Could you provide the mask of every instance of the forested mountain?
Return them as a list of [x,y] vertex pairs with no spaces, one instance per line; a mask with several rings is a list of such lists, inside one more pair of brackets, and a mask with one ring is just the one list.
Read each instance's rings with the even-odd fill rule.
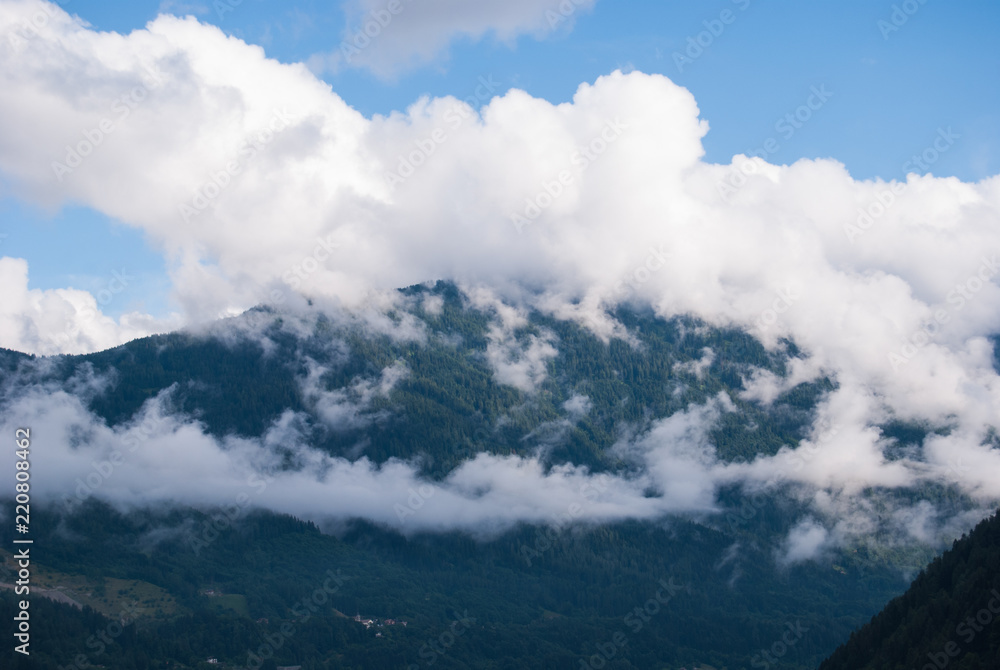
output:
[[[147,400],[168,389],[173,409],[197,417],[212,435],[258,436],[287,409],[308,414],[314,419],[312,443],[334,454],[345,454],[364,441],[364,454],[376,462],[425,454],[428,471],[439,476],[476,452],[531,453],[544,436],[534,431],[567,415],[562,406],[575,395],[585,396],[593,407],[550,456],[552,462],[568,461],[600,469],[615,465],[608,451],[626,425],[640,427],[725,391],[738,408],[714,436],[721,459],[746,460],[796,442],[809,424],[815,402],[831,383],[827,380],[798,385],[765,408],[738,396],[745,378],[756,368],[783,375],[788,359],[797,353],[791,342],[785,355],[770,354],[754,337],[739,331],[708,328],[689,319],[661,320],[647,312],[623,308],[614,315],[635,340],[614,337],[605,343],[578,323],[533,313],[525,322],[499,332],[494,313],[468,305],[454,285],[441,282],[433,290],[420,286],[405,290],[413,311],[389,311],[387,322],[337,321],[320,313],[307,332],[282,315],[263,308],[219,325],[209,334],[178,333],[146,338],[92,355],[59,357],[21,371],[34,382],[92,377],[108,380],[101,392],[88,394],[88,407],[111,426],[129,421]],[[321,373],[312,392],[345,390],[345,401],[360,400],[359,383],[373,383],[394,366],[405,371],[387,394],[373,393],[354,421],[324,422],[301,382],[312,371]],[[518,386],[498,382],[490,359],[524,356],[524,370],[511,363]],[[21,357],[8,351],[0,364],[9,371]],[[552,343],[554,357],[526,359]],[[434,310],[429,309],[428,299],[438,299]],[[537,378],[537,389],[523,389]]]
[[[708,504],[687,504],[671,514],[578,514],[570,504],[545,517],[498,516],[480,524],[457,523],[490,493],[480,480],[456,480],[456,472],[482,454],[537,463],[552,483],[577,476],[640,483],[637,505],[670,497],[640,477],[630,445],[697,408],[714,407],[704,445],[722,472],[796,445],[811,433],[817,407],[835,384],[823,376],[779,388],[766,400],[746,391],[755,375],[786,380],[800,353],[790,341],[771,351],[749,334],[684,318],[663,320],[648,310],[624,307],[610,315],[616,325],[603,331],[534,311],[519,312],[463,294],[451,283],[406,288],[392,308],[374,313],[293,315],[261,307],[201,331],[150,337],[92,355],[39,358],[0,350],[1,408],[56,407],[43,417],[55,423],[72,414],[63,456],[84,468],[65,475],[67,484],[47,501],[37,494],[32,524],[38,588],[67,595],[76,605],[33,596],[38,644],[30,662],[13,653],[4,668],[239,668],[633,668],[812,669],[854,630],[882,607],[932,555],[933,543],[905,543],[879,527],[863,540],[833,543],[803,559],[789,559],[789,532],[815,533],[805,499],[782,481],[754,493],[722,477]],[[236,467],[218,454],[249,453],[276,479],[313,469],[320,480],[342,464],[370,477],[410,469],[437,492],[425,510],[422,492],[399,513],[385,491],[365,500],[388,513],[283,514],[266,498],[215,497],[173,479],[177,491],[156,491],[128,461],[117,471],[81,451],[103,439],[130,444],[149,438],[145,454],[166,476],[180,459],[196,478],[207,467]],[[869,491],[871,505],[888,510],[894,501],[929,500],[942,512],[975,507],[951,487]],[[913,450],[931,429],[891,418],[880,428],[900,454]],[[656,439],[698,442],[693,419]],[[10,619],[16,608],[14,595],[0,589],[0,616]],[[467,496],[451,506],[439,502],[458,487]],[[13,529],[3,524],[0,546],[12,547]],[[53,467],[33,474],[40,481],[61,474]],[[251,497],[267,483],[249,478]],[[205,459],[187,447],[205,443]]]
[[982,522],[969,534],[954,542],[952,548],[932,561],[913,582],[905,594],[894,599],[867,624],[857,631],[820,666],[820,670],[908,670],[912,668],[970,670],[991,670],[1000,667],[1000,513]]
[[[196,553],[187,540],[187,532],[210,517],[200,512],[120,514],[92,501],[61,522],[47,514],[32,520],[39,527],[53,530],[35,538],[36,561],[48,571],[45,584],[60,585],[87,608],[81,611],[33,595],[32,607],[38,622],[30,664],[10,653],[8,667],[47,670],[65,666],[82,653],[86,662],[116,669],[194,667],[214,656],[231,667],[244,667],[273,648],[276,665],[303,665],[305,669],[346,668],[669,668],[712,666],[718,668],[814,668],[821,658],[904,585],[894,571],[853,558],[776,570],[769,547],[743,544],[728,534],[685,520],[654,524],[634,522],[558,532],[525,525],[485,543],[461,534],[401,536],[358,521],[334,537],[291,518],[256,512],[235,520]],[[367,628],[346,617],[405,620],[408,624]],[[10,620],[16,610],[14,595],[0,591],[0,615]],[[783,516],[777,509],[765,515],[774,522]],[[13,546],[4,526],[3,546]]]

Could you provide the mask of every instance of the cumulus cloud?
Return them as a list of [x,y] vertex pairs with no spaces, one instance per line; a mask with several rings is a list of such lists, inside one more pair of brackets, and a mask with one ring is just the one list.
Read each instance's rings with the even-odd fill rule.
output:
[[60,289],[44,290],[28,288],[28,264],[24,259],[1,257],[0,262],[0,285],[5,290],[0,305],[0,347],[46,355],[63,353],[80,354],[110,348],[134,339],[158,332],[167,332],[180,327],[183,323],[179,315],[164,319],[156,319],[138,312],[125,313],[117,321],[101,313],[97,298],[89,292],[75,289]]
[[489,34],[512,47],[518,36],[527,34],[539,39],[553,32],[570,29],[578,16],[592,8],[597,0],[483,0],[473,3],[456,0],[349,0],[343,4],[348,25],[337,48],[327,53],[314,55],[309,62],[315,71],[337,70],[348,67],[364,67],[382,77],[391,77],[402,70],[426,64],[443,55],[451,44],[459,40],[478,41]]
[[[334,308],[365,310],[388,331],[423,337],[419,323],[393,315],[384,291],[436,279],[453,279],[475,300],[488,286],[500,320],[489,354],[499,380],[529,390],[537,387],[558,344],[545,331],[518,335],[518,319],[530,308],[583,324],[605,340],[625,333],[608,311],[625,301],[651,305],[660,316],[694,315],[710,325],[743,328],[774,351],[794,343],[799,352],[787,380],[760,372],[748,380],[745,399],[768,404],[794,383],[827,375],[835,385],[817,410],[817,420],[838,427],[838,433],[748,464],[717,469],[697,439],[682,451],[645,449],[689,471],[766,483],[776,470],[813,492],[816,509],[845,506],[870,486],[899,488],[930,480],[953,484],[984,506],[1000,497],[1000,451],[995,443],[1000,387],[991,335],[1000,332],[1000,176],[973,183],[912,174],[900,182],[857,181],[834,159],[804,160],[784,166],[736,155],[728,165],[704,162],[702,139],[709,130],[691,93],[662,76],[615,72],[580,86],[570,102],[555,105],[517,90],[501,91],[478,111],[456,98],[421,98],[404,111],[366,119],[301,64],[280,64],[254,47],[190,18],[161,17],[129,35],[96,32],[41,0],[0,2],[0,124],[11,130],[0,137],[0,170],[25,198],[50,208],[78,202],[143,230],[168,256],[176,299],[190,324],[232,314],[261,301],[284,308],[308,300]],[[4,345],[40,352],[96,349],[159,326],[137,316],[76,326],[71,315],[94,304],[82,292],[28,292],[22,262],[8,259],[0,266],[15,291],[0,311]],[[434,54],[456,34],[479,37],[493,30],[501,39],[548,30],[525,3],[478,3],[443,33],[403,45],[386,63]],[[890,459],[880,424],[917,421],[934,429],[912,457]],[[712,496],[697,477],[687,489],[657,462],[646,463],[663,496],[684,508],[705,506]],[[412,4],[389,25],[410,36],[448,3]],[[50,17],[34,34],[24,35],[23,23],[40,10]],[[357,463],[342,466],[362,479],[379,476]],[[529,464],[498,461],[490,465],[522,473]],[[663,508],[638,495],[635,509]]]

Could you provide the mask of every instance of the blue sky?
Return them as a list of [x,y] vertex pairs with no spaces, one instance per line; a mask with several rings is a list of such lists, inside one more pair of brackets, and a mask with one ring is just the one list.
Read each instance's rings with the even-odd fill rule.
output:
[[[513,86],[553,102],[569,101],[578,86],[617,69],[663,74],[691,91],[711,129],[704,141],[708,161],[727,163],[733,155],[769,146],[767,161],[784,165],[800,158],[832,157],[844,163],[855,179],[903,179],[905,161],[932,145],[942,127],[960,136],[931,167],[932,173],[973,182],[1000,172],[1000,42],[1000,4],[985,0],[888,2],[849,0],[833,3],[752,0],[693,2],[599,0],[593,8],[579,11],[542,39],[526,34],[506,43],[489,34],[480,39],[457,38],[438,58],[385,79],[365,69],[343,69],[321,75],[348,104],[368,116],[404,109],[422,95],[468,97],[484,75],[500,83],[498,94]],[[171,309],[166,268],[159,249],[148,247],[142,232],[82,207],[45,211],[20,198],[16,188],[6,185],[0,204],[3,232],[0,253],[29,260],[31,288],[73,287],[97,292],[126,258],[137,281],[103,308],[111,316],[137,308],[160,316]],[[142,27],[160,12],[194,15],[236,37],[264,48],[268,56],[289,64],[337,49],[347,27],[345,8],[336,3],[243,1],[238,4],[130,2],[71,0],[62,6],[102,31],[128,32]],[[814,86],[833,93],[790,137],[787,123],[780,132],[775,124],[808,101]],[[719,32],[701,52],[688,51],[690,37],[707,39],[713,26]],[[886,30],[895,10],[902,17],[904,3],[911,12],[896,30]],[[698,56],[677,67],[676,53]]]

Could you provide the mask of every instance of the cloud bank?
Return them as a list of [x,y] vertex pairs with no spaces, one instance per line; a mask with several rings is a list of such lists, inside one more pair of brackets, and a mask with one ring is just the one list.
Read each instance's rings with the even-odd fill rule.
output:
[[[212,438],[198,422],[170,411],[171,389],[148,401],[130,423],[112,429],[87,411],[79,394],[38,384],[7,398],[2,426],[12,434],[16,426],[34,426],[32,440],[45,445],[45,455],[32,461],[33,498],[37,501],[71,510],[92,496],[124,508],[168,504],[226,507],[241,504],[284,512],[326,523],[361,517],[408,532],[461,529],[484,536],[522,521],[564,525],[567,521],[591,523],[632,518],[653,518],[670,513],[702,513],[714,510],[713,483],[707,472],[698,473],[698,464],[713,465],[707,441],[685,412],[664,420],[658,430],[687,435],[672,445],[634,445],[637,458],[659,463],[660,468],[632,476],[591,475],[585,468],[569,465],[546,468],[538,458],[505,457],[481,454],[457,467],[440,483],[420,478],[417,464],[394,459],[377,466],[365,458],[353,460],[326,455],[309,445],[302,417],[287,411],[259,438]],[[575,414],[587,408],[583,400],[575,398],[569,409]],[[393,366],[382,374],[383,385],[401,372]],[[681,475],[671,465],[688,469],[681,486]],[[662,495],[648,496],[649,488],[660,488]],[[336,421],[357,419],[338,412]],[[14,458],[4,465],[13,471]]]
[[[1000,457],[995,430],[1000,408],[1000,380],[992,336],[1000,331],[1000,176],[973,183],[910,173],[904,182],[857,181],[834,159],[804,160],[785,166],[737,155],[728,166],[704,162],[702,139],[709,130],[691,93],[662,76],[615,72],[579,87],[571,102],[555,105],[517,90],[500,91],[478,110],[456,98],[421,98],[404,111],[366,119],[301,64],[279,64],[254,47],[195,20],[163,16],[129,35],[94,32],[49,3],[21,0],[0,2],[0,124],[0,171],[27,198],[48,208],[80,202],[144,231],[169,259],[174,290],[186,324],[211,320],[262,302],[291,306],[304,298],[360,309],[382,291],[435,279],[454,279],[472,294],[486,287],[520,309],[530,307],[583,324],[605,339],[623,334],[606,309],[624,301],[648,303],[663,317],[691,313],[711,325],[743,327],[774,349],[791,339],[803,352],[797,382],[828,374],[837,384],[820,412],[840,432],[789,477],[815,488],[815,505],[832,509],[867,486],[904,487],[931,477],[950,482],[983,502],[1000,497]],[[0,310],[0,345],[44,353],[103,347],[164,326],[135,315],[118,322],[85,316],[94,301],[81,292],[28,292],[23,260],[0,260],[4,281],[17,289]],[[502,381],[527,389],[538,383],[554,345],[543,333],[528,342],[512,342],[501,320],[491,356]],[[458,14],[446,33],[513,35],[548,30],[525,3],[484,3],[472,15]],[[938,430],[925,441],[920,459],[892,460],[877,426],[891,420],[922,422]],[[636,494],[635,483],[622,482],[613,509],[639,515],[707,504],[701,487],[679,494],[678,508]],[[451,495],[472,495],[480,471],[502,472],[543,485],[530,462],[475,460],[457,475]],[[448,3],[408,6],[391,27],[413,36]],[[406,471],[335,462],[327,467],[365,480],[392,475],[407,490]],[[433,54],[451,37],[434,35],[419,44],[403,41],[386,63]],[[764,374],[751,381],[747,395],[767,403],[783,383]],[[766,481],[788,453],[742,467],[741,477]],[[498,477],[484,501],[512,504],[520,489]],[[699,448],[676,456],[687,467],[712,470]],[[569,470],[541,488],[567,491],[581,474]],[[648,477],[671,500],[666,471],[650,463]],[[820,546],[819,535],[806,527],[796,536],[796,546]],[[485,83],[469,81],[469,97],[480,97]],[[237,468],[218,447],[218,468]],[[47,17],[35,30],[24,28],[40,13]]]

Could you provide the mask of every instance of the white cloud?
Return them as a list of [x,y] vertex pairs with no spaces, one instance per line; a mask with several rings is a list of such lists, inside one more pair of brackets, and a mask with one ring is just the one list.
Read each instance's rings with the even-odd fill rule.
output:
[[571,398],[564,402],[562,406],[572,418],[579,418],[588,414],[592,408],[593,404],[589,397],[575,393]]
[[[515,345],[509,337],[530,307],[581,323],[606,340],[623,332],[606,310],[625,300],[649,304],[662,316],[692,314],[711,325],[748,328],[772,349],[790,338],[802,352],[791,373],[796,381],[827,374],[837,386],[820,407],[819,416],[840,430],[804,462],[789,465],[789,478],[836,501],[859,497],[867,486],[903,487],[929,479],[954,484],[983,504],[1000,499],[1000,452],[986,442],[1000,412],[1000,384],[988,335],[1000,332],[1000,176],[973,183],[911,174],[891,205],[859,238],[850,233],[860,214],[893,185],[853,179],[835,159],[803,160],[787,166],[760,164],[743,186],[724,198],[718,188],[746,159],[719,166],[702,160],[707,129],[692,94],[662,76],[616,72],[579,87],[571,102],[555,105],[514,89],[492,99],[477,112],[455,98],[422,98],[403,112],[365,119],[301,64],[279,64],[262,51],[194,20],[163,17],[126,36],[91,31],[53,5],[34,0],[0,2],[0,125],[0,170],[25,198],[50,209],[79,202],[142,230],[168,254],[175,294],[188,323],[217,318],[266,300],[287,306],[307,298],[331,311],[370,305],[367,318],[387,331],[417,340],[425,333],[414,319],[399,324],[385,315],[389,289],[437,279],[454,279],[474,297],[487,286],[500,304],[491,357],[500,380],[529,390],[542,381],[555,342],[543,332]],[[6,346],[40,351],[97,349],[160,326],[136,316],[81,325],[75,318],[94,298],[74,291],[28,291],[23,261],[3,260],[4,281],[15,289],[0,307],[0,333]],[[485,3],[471,14],[459,13],[447,35],[400,43],[401,52],[424,58],[459,33],[476,38],[492,30],[502,39],[547,28],[526,18],[528,3]],[[942,428],[927,440],[920,459],[889,460],[877,426],[891,418]],[[663,453],[686,469],[765,481],[791,452],[730,469],[708,464],[701,446]],[[746,397],[766,404],[789,385],[762,373],[751,379]],[[398,24],[410,36],[447,6],[439,2]],[[20,37],[21,24],[39,10],[51,17],[35,36]],[[678,499],[703,506],[708,491],[698,478]],[[512,216],[527,212],[531,224],[515,226]],[[355,463],[343,472],[365,473]]]
[[444,55],[450,45],[458,41],[476,41],[490,35],[512,47],[518,36],[527,34],[539,39],[555,31],[569,30],[579,15],[592,9],[597,0],[480,0],[476,2],[457,0],[347,0],[344,4],[347,26],[339,45],[328,53],[315,55],[309,63],[316,71],[335,70],[348,67],[365,67],[381,77],[392,77],[402,70],[426,64]]
[[303,395],[321,420],[330,428],[340,431],[364,427],[381,418],[382,414],[371,410],[372,402],[378,397],[386,398],[398,382],[409,375],[409,370],[404,362],[398,361],[382,370],[377,380],[358,378],[348,387],[331,389],[324,388],[322,379],[328,370],[311,360],[307,360],[308,374],[301,384]]
[[755,400],[765,405],[770,405],[777,397],[803,383],[811,382],[819,377],[823,372],[818,366],[818,360],[812,359],[791,358],[785,375],[780,377],[766,369],[755,369],[751,374],[750,378],[745,381],[745,388],[740,394],[743,399]]
[[544,333],[540,336],[532,334],[527,336],[527,342],[523,347],[509,334],[495,327],[489,333],[490,341],[487,348],[487,358],[494,370],[496,379],[499,383],[512,386],[529,393],[534,392],[547,376],[547,362],[559,353],[552,343],[550,333]]
[[555,335],[546,329],[537,334],[517,333],[528,325],[527,313],[522,309],[505,303],[488,289],[482,288],[469,292],[470,301],[473,306],[497,314],[498,322],[491,325],[487,334],[488,340],[486,355],[498,383],[511,386],[532,394],[548,375],[547,363],[559,353],[554,345]]
[[703,379],[707,371],[715,360],[715,353],[711,348],[705,347],[702,351],[702,358],[682,363],[675,363],[673,367],[673,371],[694,375],[698,380]]
[[432,316],[440,316],[443,312],[444,300],[442,296],[427,294],[422,301],[422,309],[428,314]]
[[4,294],[0,302],[0,347],[45,355],[62,353],[79,354],[110,348],[139,337],[158,332],[167,332],[182,326],[179,316],[161,320],[136,312],[124,314],[117,321],[102,314],[96,297],[87,291],[71,289],[40,290],[28,288],[28,263],[23,259],[1,257],[0,262],[0,283]]
[[732,411],[733,407],[728,395],[721,393],[705,405],[691,407],[654,423],[648,432],[633,439],[623,441],[613,447],[616,451],[640,465],[640,471],[648,474],[648,485],[673,506],[686,510],[712,511],[716,509],[715,496],[717,486],[725,480],[725,466],[719,462],[707,433],[717,421],[722,412]]
[[[421,479],[414,464],[391,460],[377,467],[365,458],[353,461],[327,455],[309,446],[301,418],[288,411],[259,438],[212,438],[196,421],[169,413],[169,390],[149,402],[131,423],[111,429],[88,412],[78,396],[51,387],[27,386],[8,399],[0,426],[13,434],[14,426],[31,425],[33,441],[46,444],[45,454],[32,460],[33,492],[38,503],[74,506],[92,495],[122,507],[169,503],[231,507],[241,494],[250,496],[253,506],[294,514],[323,523],[361,517],[408,532],[459,529],[486,535],[523,521],[564,524],[566,519],[587,523],[633,518],[653,518],[671,512],[703,511],[708,497],[691,494],[690,488],[657,498],[644,494],[652,483],[644,474],[637,477],[591,475],[586,468],[570,465],[547,468],[536,458],[504,457],[482,454],[460,465],[439,483]],[[673,479],[660,483],[668,492],[681,483]],[[4,469],[13,471],[13,453],[4,461]]]
[[829,534],[826,528],[814,519],[808,517],[791,529],[786,538],[785,545],[779,560],[785,564],[792,564],[815,559],[828,547],[829,539]]

